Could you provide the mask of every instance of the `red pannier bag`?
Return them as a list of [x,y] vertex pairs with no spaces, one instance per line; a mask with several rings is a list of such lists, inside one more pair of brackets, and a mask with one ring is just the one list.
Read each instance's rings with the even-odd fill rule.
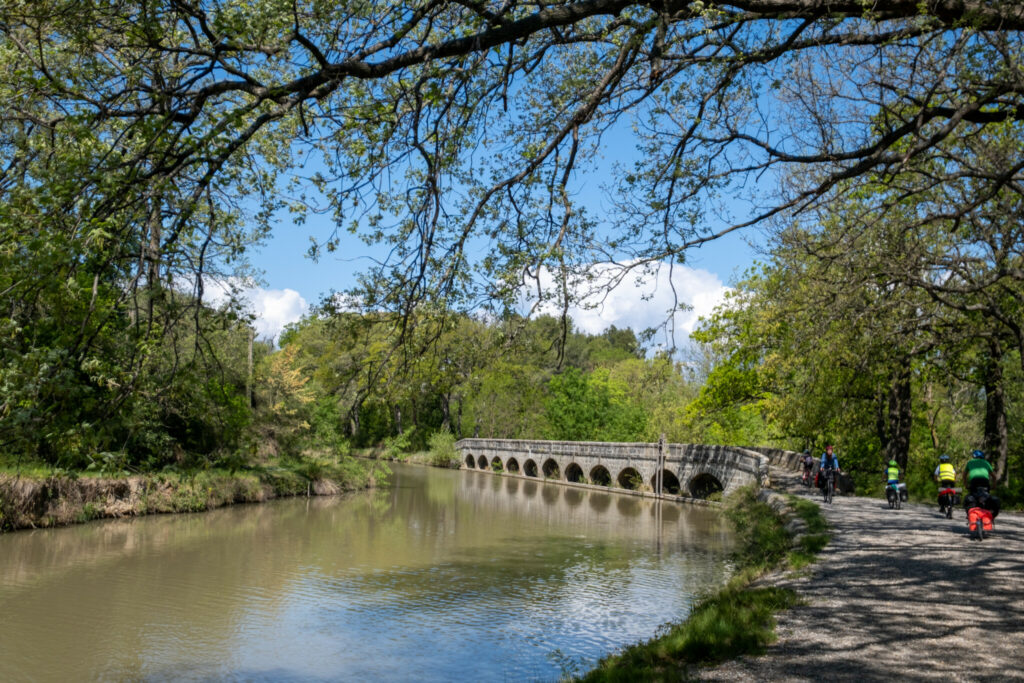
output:
[[989,531],[993,529],[993,516],[991,511],[978,507],[968,509],[967,513],[969,530],[974,531],[978,523],[982,523],[984,531]]

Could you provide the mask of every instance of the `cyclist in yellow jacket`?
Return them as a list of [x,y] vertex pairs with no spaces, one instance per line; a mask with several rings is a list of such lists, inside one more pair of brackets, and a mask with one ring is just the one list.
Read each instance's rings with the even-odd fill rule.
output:
[[940,463],[936,468],[933,475],[935,479],[939,484],[940,488],[953,488],[955,485],[955,479],[956,473],[948,454],[944,454],[939,457]]
[[955,479],[956,473],[948,454],[944,454],[939,457],[940,462],[936,468],[933,475],[939,486],[939,493],[938,500],[940,513],[945,513],[947,518],[951,518],[953,505],[956,505],[956,495],[952,493],[943,494],[943,491],[955,488]]

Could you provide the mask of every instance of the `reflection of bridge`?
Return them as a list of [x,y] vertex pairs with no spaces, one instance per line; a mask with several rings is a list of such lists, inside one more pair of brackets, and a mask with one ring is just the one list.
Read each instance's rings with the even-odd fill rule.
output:
[[649,443],[615,443],[474,439],[462,439],[456,445],[462,460],[462,468],[507,473],[558,481],[597,485],[640,492],[651,492],[677,496],[705,498],[717,491],[729,492],[747,483],[767,484],[769,462],[784,458],[777,452],[762,452],[738,447]]

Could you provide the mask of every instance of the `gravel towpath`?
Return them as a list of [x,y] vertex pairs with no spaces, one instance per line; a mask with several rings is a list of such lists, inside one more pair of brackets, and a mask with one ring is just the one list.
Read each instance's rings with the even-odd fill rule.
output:
[[[889,509],[884,499],[837,497],[832,505],[822,505],[834,535],[818,562],[803,571],[766,577],[761,583],[794,588],[806,603],[778,614],[777,641],[763,656],[742,658],[699,673],[700,679],[722,681],[876,681],[883,680],[1024,681],[1024,516],[1004,512],[996,519],[993,534],[981,542],[969,537],[964,509],[956,509],[952,521],[939,514],[937,505],[910,504],[898,511]],[[799,484],[795,475],[773,475],[777,488],[821,500]]]

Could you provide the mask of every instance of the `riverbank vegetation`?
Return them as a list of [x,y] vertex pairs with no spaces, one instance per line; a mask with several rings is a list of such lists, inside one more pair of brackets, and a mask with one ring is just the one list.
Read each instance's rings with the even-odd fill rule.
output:
[[[424,450],[435,435],[622,441],[671,441],[819,449],[832,442],[863,492],[877,490],[885,461],[898,461],[915,496],[930,497],[930,474],[943,451],[959,466],[973,447],[990,452],[1005,502],[1024,501],[1024,238],[1022,228],[1020,17],[1008,3],[973,3],[966,16],[907,2],[867,15],[862,4],[806,3],[781,19],[773,3],[690,5],[669,12],[647,3],[429,3],[405,18],[392,4],[158,3],[8,2],[2,8],[0,175],[0,465],[18,472],[137,474],[271,466],[282,458],[315,469],[318,455],[380,447],[398,453]],[[614,329],[588,335],[575,328],[566,311],[684,264],[688,250],[742,226],[762,228],[766,254],[686,348],[664,333],[665,354],[649,353],[647,331]],[[349,249],[348,232],[361,237],[374,253],[348,292],[332,294],[274,343],[258,341],[238,290],[254,275],[245,255],[290,216],[298,226],[310,215],[331,216],[331,227],[308,250],[313,258]],[[601,162],[601,138],[620,128],[638,131],[636,165],[615,170],[606,212],[578,205],[579,173]],[[723,204],[755,212],[723,226]]]
[[[727,514],[736,532],[735,573],[725,586],[698,601],[684,621],[666,626],[650,640],[630,647],[604,659],[583,677],[582,681],[688,680],[695,667],[722,662],[742,655],[759,653],[774,640],[774,613],[796,605],[799,599],[793,590],[769,585],[755,585],[756,581],[769,572],[785,568],[800,569],[828,542],[827,524],[816,504],[789,496],[786,511],[774,508],[759,498],[753,485],[737,490],[727,501]],[[794,536],[788,523],[794,518],[800,520],[802,532]]]
[[154,514],[206,511],[229,504],[262,502],[275,498],[309,495],[334,495],[374,485],[377,479],[387,473],[385,468],[347,458],[333,461],[308,459],[301,462],[287,462],[232,471],[213,469],[187,472],[169,471],[139,475],[104,476],[88,473],[33,471],[21,473],[0,472],[0,531],[58,526],[97,519]]

